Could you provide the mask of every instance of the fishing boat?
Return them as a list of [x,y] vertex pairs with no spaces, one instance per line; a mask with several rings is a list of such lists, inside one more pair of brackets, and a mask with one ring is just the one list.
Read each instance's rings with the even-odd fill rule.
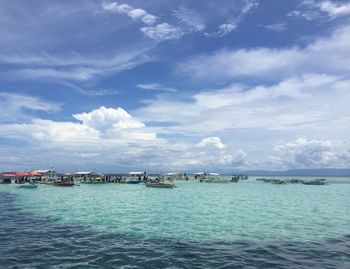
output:
[[26,183],[22,184],[18,184],[20,185],[16,187],[18,188],[25,189],[34,189],[38,187],[38,185],[31,183]]

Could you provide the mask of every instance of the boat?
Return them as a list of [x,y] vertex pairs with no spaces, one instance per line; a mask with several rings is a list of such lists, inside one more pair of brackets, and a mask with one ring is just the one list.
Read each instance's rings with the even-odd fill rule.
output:
[[146,176],[146,172],[129,172],[126,178],[122,180],[123,183],[130,184],[138,184],[145,180]]
[[29,183],[25,183],[23,184],[18,184],[20,185],[16,187],[18,188],[27,189],[34,189],[38,187],[38,186],[37,184]]
[[141,181],[135,178],[130,178],[132,179],[128,179],[126,182],[126,184],[137,184],[141,183]]
[[327,180],[323,179],[316,179],[308,181],[303,181],[302,184],[307,185],[323,185],[327,184],[324,182]]
[[199,179],[201,183],[204,179],[207,179],[207,174],[204,172],[198,172],[193,174],[194,178],[195,179]]
[[186,173],[180,173],[170,172],[168,173],[160,175],[165,178],[167,180],[173,181],[178,180],[185,180],[187,181],[189,179]]
[[224,178],[220,177],[220,174],[216,173],[209,173],[207,178],[202,180],[202,182],[209,183],[229,183],[230,181],[231,180],[223,179]]
[[69,180],[56,180],[58,181],[54,181],[52,185],[54,186],[65,187],[71,187],[75,185],[73,181]]
[[287,183],[283,180],[279,179],[272,179],[271,183],[274,184],[285,184]]
[[148,187],[165,188],[174,188],[175,186],[175,184],[170,180],[166,180],[162,177],[159,177],[154,180],[149,180],[151,181],[146,182],[146,186]]

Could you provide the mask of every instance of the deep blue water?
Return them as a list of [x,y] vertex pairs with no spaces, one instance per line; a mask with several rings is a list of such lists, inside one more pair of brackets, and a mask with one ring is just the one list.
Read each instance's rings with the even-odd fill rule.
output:
[[339,238],[305,242],[291,241],[216,241],[198,241],[171,239],[145,239],[97,230],[90,227],[74,225],[62,225],[53,218],[46,218],[23,210],[15,204],[16,194],[0,192],[0,262],[1,268],[113,268],[117,267],[126,268],[350,268],[350,235],[345,235]]

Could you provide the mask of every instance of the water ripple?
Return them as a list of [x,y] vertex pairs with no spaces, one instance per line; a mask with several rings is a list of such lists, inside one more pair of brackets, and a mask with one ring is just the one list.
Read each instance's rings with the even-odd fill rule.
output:
[[289,268],[350,268],[350,235],[318,241],[304,242],[290,241],[205,241],[170,239],[155,239],[127,236],[94,229],[90,227],[78,225],[60,225],[52,218],[45,218],[23,211],[14,205],[15,195],[7,193],[0,193],[0,266],[6,268],[30,267],[83,268],[119,267],[124,268]]

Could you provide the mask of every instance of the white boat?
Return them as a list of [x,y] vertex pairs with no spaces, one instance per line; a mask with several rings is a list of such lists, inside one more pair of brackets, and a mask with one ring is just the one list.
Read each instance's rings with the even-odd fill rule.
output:
[[122,182],[128,184],[136,184],[140,183],[144,180],[146,176],[146,172],[129,172],[126,178],[123,179]]
[[175,184],[174,183],[170,181],[165,180],[163,181],[157,181],[147,182],[146,185],[148,187],[165,188],[174,188],[175,186]]
[[193,174],[194,178],[195,179],[199,179],[201,181],[205,179],[207,179],[207,174],[204,172],[198,172]]
[[215,173],[209,173],[207,178],[203,179],[202,183],[203,182],[210,183],[229,183],[230,181],[230,180],[222,178],[220,175],[221,174]]
[[188,178],[186,174],[187,173],[180,173],[168,172],[170,173],[163,174],[160,176],[167,180],[172,180],[170,181],[179,180],[188,180]]

